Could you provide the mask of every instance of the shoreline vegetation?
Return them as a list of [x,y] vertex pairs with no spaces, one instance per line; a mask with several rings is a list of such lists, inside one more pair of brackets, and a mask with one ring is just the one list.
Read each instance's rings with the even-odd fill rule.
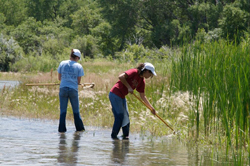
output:
[[[79,89],[80,107],[80,112],[83,119],[84,125],[111,128],[113,123],[113,117],[110,104],[108,98],[108,94],[111,87],[118,79],[118,74],[130,68],[136,67],[138,63],[148,61],[155,65],[157,76],[146,80],[146,93],[150,102],[152,103],[158,115],[164,119],[173,129],[179,133],[177,138],[207,147],[211,147],[212,151],[224,151],[228,158],[233,158],[236,165],[243,165],[249,162],[248,160],[250,151],[249,142],[250,131],[249,104],[250,97],[249,92],[250,69],[249,71],[250,57],[249,39],[239,45],[230,44],[224,41],[214,42],[204,44],[197,42],[181,48],[177,50],[168,50],[165,53],[168,58],[159,59],[150,57],[142,57],[140,60],[123,62],[119,60],[102,59],[84,60],[80,62],[84,68],[85,76],[82,77],[81,83],[95,83],[95,88]],[[45,72],[36,72],[0,73],[0,80],[16,80],[20,81],[20,85],[12,90],[6,88],[1,91],[0,106],[1,114],[7,114],[32,118],[59,119],[59,102],[58,97],[59,85],[53,86],[25,86],[26,83],[58,83],[57,76],[56,65],[54,68]],[[131,123],[131,132],[148,133],[152,136],[162,136],[169,135],[173,133],[169,128],[156,117],[151,114],[149,110],[132,95],[128,95],[127,100]],[[67,116],[68,120],[73,120],[71,107],[69,105]]]

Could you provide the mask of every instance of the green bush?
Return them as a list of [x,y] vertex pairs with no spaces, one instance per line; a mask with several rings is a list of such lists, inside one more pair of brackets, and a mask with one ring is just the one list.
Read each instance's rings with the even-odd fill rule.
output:
[[10,70],[10,66],[15,63],[22,58],[24,54],[22,49],[18,44],[13,38],[8,39],[2,34],[0,34],[0,71],[8,71]]
[[59,65],[59,61],[55,59],[51,56],[39,56],[35,57],[33,56],[29,56],[25,58],[23,58],[19,61],[12,65],[11,64],[11,69],[12,71],[33,72],[47,72],[51,70],[52,69],[57,69],[58,65]]
[[92,36],[91,35],[87,35],[82,37],[78,36],[76,37],[71,44],[72,49],[73,48],[76,48],[80,50],[84,59],[85,57],[94,58],[99,52],[96,39]]

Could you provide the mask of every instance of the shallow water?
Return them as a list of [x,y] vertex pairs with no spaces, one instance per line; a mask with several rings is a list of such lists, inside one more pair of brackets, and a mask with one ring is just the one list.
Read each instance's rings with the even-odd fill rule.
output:
[[[131,136],[130,140],[121,140],[113,141],[110,137],[110,130],[94,128],[95,127],[86,127],[87,131],[79,133],[75,132],[73,124],[68,124],[68,132],[64,134],[57,133],[57,126],[56,122],[48,121],[45,122],[37,120],[19,119],[11,117],[1,117],[0,120],[1,131],[0,136],[0,165],[61,165],[65,164],[76,165],[114,165],[118,164],[129,165],[149,165],[171,163],[175,165],[184,164],[185,166],[187,156],[181,152],[185,152],[177,142],[170,138],[160,141],[154,140],[154,141],[143,139],[136,135]],[[170,147],[179,147],[178,157],[175,155],[174,159],[169,153],[166,153]]]
[[138,134],[131,134],[129,140],[117,140],[115,141],[110,138],[111,129],[106,129],[86,126],[86,132],[76,132],[72,122],[68,122],[67,127],[68,131],[64,134],[57,133],[57,122],[53,121],[45,121],[34,119],[23,119],[12,117],[0,117],[0,165],[30,165],[34,166],[59,165],[144,165],[148,166],[159,165],[170,165],[174,166],[185,165],[212,165],[210,164],[219,165],[223,163],[217,162],[210,158],[208,152],[207,154],[193,147],[187,147],[178,140],[176,136],[167,136],[159,138],[142,136]]
[[8,88],[12,88],[18,85],[19,85],[19,81],[12,81],[4,80],[0,80],[0,90],[4,88],[4,87]]

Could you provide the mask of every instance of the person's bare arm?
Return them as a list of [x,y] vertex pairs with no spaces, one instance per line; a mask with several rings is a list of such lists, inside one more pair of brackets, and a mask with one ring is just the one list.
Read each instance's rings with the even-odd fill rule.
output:
[[78,82],[78,86],[79,85],[81,81],[81,77],[77,77]]
[[132,94],[133,94],[133,90],[129,84],[128,83],[126,79],[128,77],[126,73],[123,73],[119,75],[119,80],[128,88],[128,92]]
[[58,73],[58,80],[61,81],[61,75],[62,74]]
[[155,113],[156,113],[154,108],[149,102],[146,96],[145,97],[145,93],[140,93],[140,95],[141,99],[145,102],[143,103],[147,103],[145,104],[149,106],[153,109],[151,109],[151,113],[155,115]]

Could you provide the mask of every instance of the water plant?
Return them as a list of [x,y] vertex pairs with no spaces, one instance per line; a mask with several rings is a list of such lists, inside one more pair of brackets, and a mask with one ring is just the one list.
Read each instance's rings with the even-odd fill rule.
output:
[[[249,52],[250,54],[249,42],[243,42],[239,45],[222,40],[214,42],[206,43],[205,44],[198,41],[182,48],[182,53],[178,60],[174,59],[172,62],[173,68],[171,78],[171,86],[175,87],[174,91],[192,92],[191,100],[192,98],[196,103],[194,107],[192,116],[189,116],[190,119],[189,128],[195,128],[195,136],[197,140],[201,134],[208,138],[214,133],[215,137],[214,142],[222,143],[220,139],[223,137],[227,139],[223,143],[226,147],[232,149],[235,154],[235,160],[237,165],[242,162],[242,149],[248,149],[249,139],[250,122],[248,117],[250,113],[249,106],[250,95],[249,90],[250,85],[249,82],[250,76],[249,65],[250,61]],[[198,109],[200,104],[202,105],[202,110]]]

